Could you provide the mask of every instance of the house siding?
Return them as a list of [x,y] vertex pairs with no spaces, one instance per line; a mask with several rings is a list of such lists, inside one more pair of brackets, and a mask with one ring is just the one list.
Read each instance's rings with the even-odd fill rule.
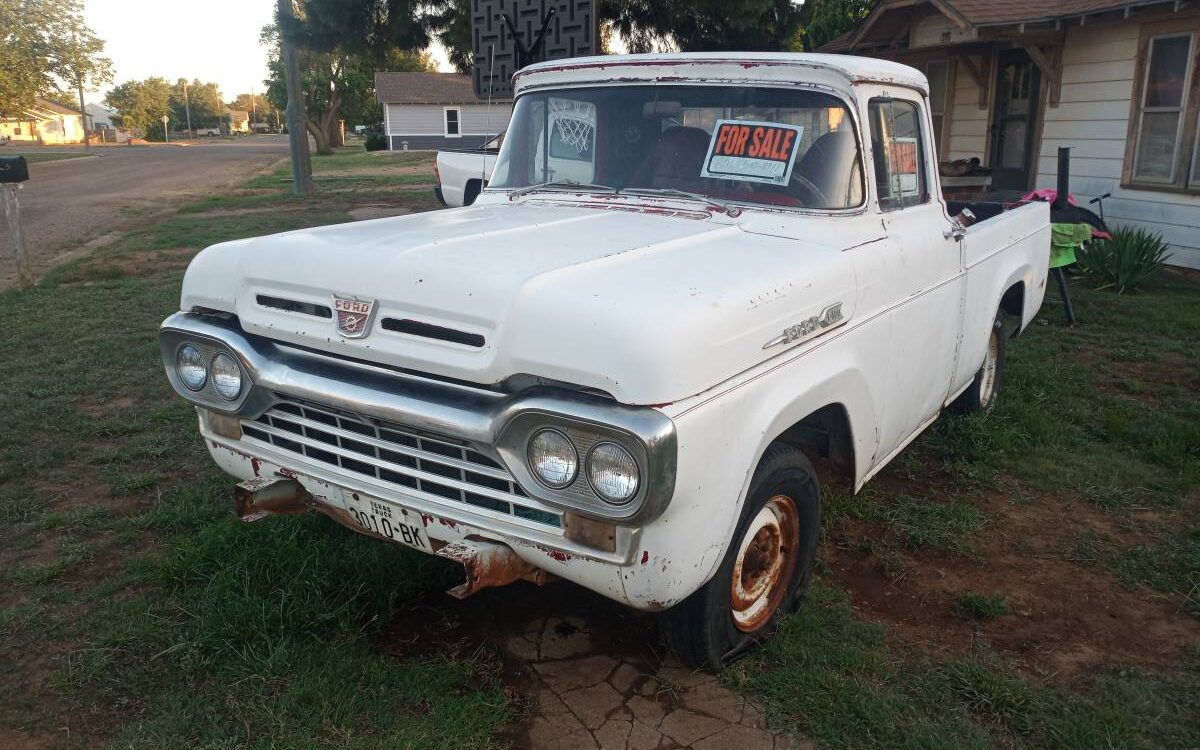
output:
[[[505,101],[491,104],[435,105],[415,105],[387,104],[385,112],[385,127],[392,150],[400,150],[406,141],[410,150],[455,148],[475,148],[491,137],[507,129],[512,107],[511,102]],[[460,113],[460,137],[445,136],[444,111],[448,108],[457,108]]]
[[1055,186],[1057,178],[1057,148],[1071,147],[1071,192],[1080,204],[1105,193],[1112,193],[1103,203],[1105,217],[1109,224],[1135,226],[1160,234],[1171,246],[1170,264],[1200,269],[1200,196],[1121,187],[1121,180],[1135,80],[1140,26],[1134,21],[1069,28],[1064,46],[1062,87],[1059,107],[1046,107],[1036,185]]
[[[1079,203],[1089,208],[1087,200],[1111,192],[1102,205],[1109,224],[1135,226],[1160,234],[1171,246],[1169,264],[1200,269],[1200,196],[1120,187],[1136,73],[1140,23],[1130,20],[1069,27],[1064,44],[1062,82],[1058,106],[1045,106],[1036,172],[1036,187],[1054,187],[1057,182],[1057,150],[1060,146],[1071,147],[1071,191]],[[990,108],[979,108],[979,88],[959,64],[954,85],[954,103],[949,135],[949,159],[979,157],[986,166],[990,160],[989,146]],[[971,59],[979,65],[978,55]]]

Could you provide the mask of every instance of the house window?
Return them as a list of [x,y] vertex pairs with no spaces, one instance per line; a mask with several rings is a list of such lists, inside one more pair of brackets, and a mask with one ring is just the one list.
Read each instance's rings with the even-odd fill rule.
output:
[[949,73],[948,61],[930,61],[926,67],[926,73],[929,84],[929,100],[933,126],[933,151],[940,155],[944,155],[946,151],[945,145],[949,134],[945,132],[945,127]]
[[15,123],[13,132],[15,136],[19,136],[23,135],[21,123]]
[[927,202],[928,198],[924,148],[920,128],[920,110],[916,103],[897,99],[872,99],[869,104],[869,114],[872,149],[880,208],[885,211],[894,210]]
[[1198,34],[1194,29],[1153,34],[1143,39],[1139,87],[1135,95],[1135,110],[1131,125],[1133,147],[1132,164],[1126,166],[1126,181],[1132,186],[1200,189],[1197,159],[1197,94],[1193,71],[1196,63]]
[[460,130],[460,110],[456,108],[447,108],[444,110],[445,122],[445,135],[457,137],[461,135]]

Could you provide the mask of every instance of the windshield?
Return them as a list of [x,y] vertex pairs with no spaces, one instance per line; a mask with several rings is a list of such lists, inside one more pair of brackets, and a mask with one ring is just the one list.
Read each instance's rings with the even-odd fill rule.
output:
[[840,209],[861,205],[863,195],[861,162],[851,119],[841,101],[830,95],[806,90],[754,87],[677,85],[626,85],[530,93],[519,97],[489,187],[510,190],[546,184],[550,188],[574,183],[633,192],[693,193],[719,200],[807,208]]

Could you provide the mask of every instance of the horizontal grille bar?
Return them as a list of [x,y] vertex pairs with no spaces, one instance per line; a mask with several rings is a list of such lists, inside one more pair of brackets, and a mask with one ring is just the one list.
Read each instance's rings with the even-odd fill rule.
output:
[[430,495],[433,502],[466,504],[476,511],[543,528],[547,526],[561,528],[561,513],[525,495],[509,473],[489,458],[465,446],[415,433],[393,424],[369,422],[359,417],[308,402],[289,399],[276,405],[256,420],[242,422],[244,438],[373,480],[381,484]]

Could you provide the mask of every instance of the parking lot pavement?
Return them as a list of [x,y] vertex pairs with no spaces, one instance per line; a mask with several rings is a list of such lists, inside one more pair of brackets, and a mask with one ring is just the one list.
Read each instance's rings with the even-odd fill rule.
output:
[[[232,141],[217,141],[186,146],[165,145],[92,147],[94,157],[31,163],[30,178],[19,193],[27,250],[36,276],[59,263],[86,253],[110,233],[167,212],[183,199],[204,195],[236,183],[287,155],[287,136],[256,136]],[[0,290],[15,283],[13,251],[7,226],[0,230]],[[4,148],[0,154],[17,153],[17,149]]]

